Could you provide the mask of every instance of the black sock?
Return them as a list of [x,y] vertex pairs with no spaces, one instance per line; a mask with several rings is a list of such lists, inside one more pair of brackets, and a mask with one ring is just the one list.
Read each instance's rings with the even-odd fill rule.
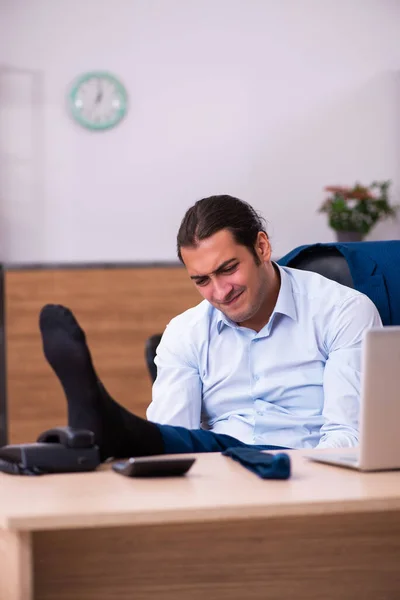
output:
[[41,311],[39,321],[45,356],[59,379],[66,395],[68,406],[68,425],[74,428],[87,429],[94,433],[96,443],[100,447],[101,461],[110,457],[119,458],[154,455],[163,453],[164,449],[161,433],[156,425],[129,412],[112,399],[98,378],[94,368],[84,333],[71,311],[60,305],[45,305]]

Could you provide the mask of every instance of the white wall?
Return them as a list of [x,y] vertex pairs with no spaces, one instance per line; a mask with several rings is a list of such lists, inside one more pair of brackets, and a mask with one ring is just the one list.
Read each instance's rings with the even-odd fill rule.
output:
[[[184,212],[196,199],[212,194],[229,193],[247,200],[266,215],[276,255],[281,255],[298,244],[334,239],[322,215],[316,214],[326,184],[368,183],[374,179],[393,178],[396,201],[400,191],[400,1],[391,0],[0,0],[0,65],[37,71],[44,88],[31,106],[29,75],[4,73],[0,85],[1,252],[3,260],[21,262],[175,260],[175,234]],[[72,122],[66,109],[65,96],[71,81],[79,74],[90,69],[108,69],[121,78],[129,90],[131,107],[128,117],[117,129],[103,133],[90,133]],[[400,225],[387,223],[377,227],[370,239],[400,237]]]

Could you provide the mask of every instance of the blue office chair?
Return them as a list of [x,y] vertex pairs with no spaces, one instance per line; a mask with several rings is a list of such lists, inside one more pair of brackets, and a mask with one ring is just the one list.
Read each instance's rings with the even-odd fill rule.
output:
[[378,309],[383,325],[400,325],[400,240],[317,244],[298,247],[277,261],[282,266],[305,269],[317,272],[331,279],[360,291],[369,297]]
[[[350,288],[354,288],[353,278],[347,261],[341,252],[335,247],[321,247],[316,248],[312,246],[304,249],[285,265],[294,268],[315,272]],[[285,262],[284,258],[276,262],[283,265]]]

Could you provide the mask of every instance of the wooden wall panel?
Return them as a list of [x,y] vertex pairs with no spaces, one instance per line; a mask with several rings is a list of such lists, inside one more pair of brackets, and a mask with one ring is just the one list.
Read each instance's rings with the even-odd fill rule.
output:
[[151,383],[144,360],[144,343],[152,333],[161,332],[172,317],[199,302],[200,298],[184,269],[179,267],[159,268],[110,268],[23,270],[6,271],[6,322],[9,442],[34,441],[40,432],[52,426],[66,423],[65,401],[61,387],[43,355],[37,317],[41,308],[45,303],[59,303],[67,306],[74,312],[85,331],[99,376],[112,396],[128,408],[143,416],[151,398]]

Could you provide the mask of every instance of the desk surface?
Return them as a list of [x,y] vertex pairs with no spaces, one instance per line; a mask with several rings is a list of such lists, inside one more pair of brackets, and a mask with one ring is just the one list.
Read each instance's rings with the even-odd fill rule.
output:
[[400,471],[373,473],[361,473],[348,469],[314,463],[304,457],[313,451],[291,451],[292,477],[286,481],[262,480],[229,458],[218,454],[200,454],[187,476],[168,479],[137,479],[123,477],[112,471],[108,465],[93,473],[56,475],[37,477],[22,477],[0,474],[0,528],[32,531],[58,529],[159,523],[194,522],[238,518],[272,517],[286,515],[328,514],[400,509]]

